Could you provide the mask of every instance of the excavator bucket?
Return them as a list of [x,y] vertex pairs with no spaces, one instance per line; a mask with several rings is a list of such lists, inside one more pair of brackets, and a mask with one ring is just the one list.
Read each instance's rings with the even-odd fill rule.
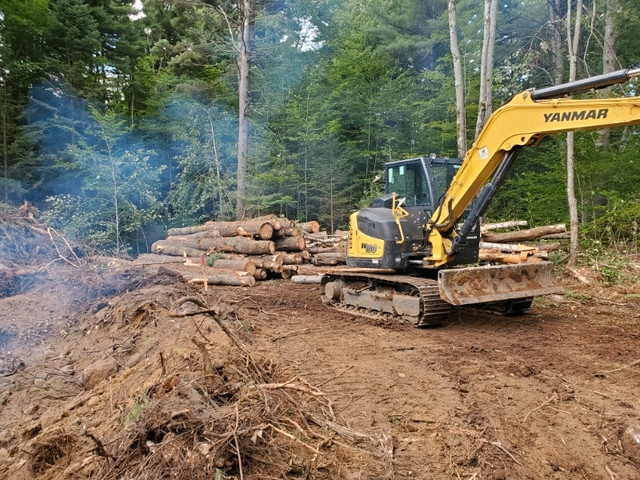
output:
[[453,305],[466,305],[532,297],[556,293],[562,293],[563,289],[557,284],[553,274],[553,265],[550,261],[537,264],[498,265],[440,270],[438,281],[441,298]]

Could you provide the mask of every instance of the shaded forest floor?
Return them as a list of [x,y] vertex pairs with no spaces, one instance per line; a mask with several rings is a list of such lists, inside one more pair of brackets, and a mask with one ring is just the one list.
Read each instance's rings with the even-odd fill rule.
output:
[[167,269],[101,260],[77,264],[42,259],[0,302],[0,479],[157,478],[475,479],[639,479],[640,467],[625,447],[623,431],[640,420],[640,284],[606,287],[590,276],[588,286],[567,275],[561,279],[566,295],[537,299],[527,315],[511,318],[468,309],[453,311],[446,326],[422,330],[403,324],[386,324],[329,310],[322,304],[316,285],[296,285],[283,279],[260,282],[254,288],[189,286]]

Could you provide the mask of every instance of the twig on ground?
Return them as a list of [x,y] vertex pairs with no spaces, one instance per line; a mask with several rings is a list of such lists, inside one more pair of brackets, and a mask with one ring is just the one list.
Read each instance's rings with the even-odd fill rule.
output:
[[522,422],[523,423],[525,423],[530,415],[534,412],[543,408],[550,403],[558,399],[558,394],[554,391],[553,395],[542,404],[528,412],[524,418]]
[[640,364],[640,359],[639,359],[630,363],[618,368],[606,371],[599,372],[593,375],[596,376],[602,376],[611,373],[617,372],[636,365]]

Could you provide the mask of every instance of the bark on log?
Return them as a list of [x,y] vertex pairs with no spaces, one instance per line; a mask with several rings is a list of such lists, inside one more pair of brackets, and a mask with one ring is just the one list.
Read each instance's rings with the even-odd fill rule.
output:
[[191,257],[175,256],[159,254],[141,254],[135,259],[133,263],[137,265],[144,265],[167,264],[183,264],[186,260],[190,260],[194,262],[200,262],[199,257]]
[[493,262],[497,262],[509,264],[518,264],[522,263],[523,259],[517,254],[507,254],[499,252],[492,250],[482,250],[482,248],[479,252],[479,260],[482,261]]
[[245,259],[219,259],[215,260],[213,264],[213,268],[218,269],[228,270],[235,271],[243,271],[249,273],[250,275],[254,275],[257,269],[256,265],[253,261],[246,260],[246,256]]
[[251,255],[275,254],[275,246],[272,241],[260,240],[254,240],[244,237],[222,237],[220,238],[207,238],[201,239],[198,243],[198,248],[202,250],[240,253]]
[[164,241],[157,241],[152,244],[151,251],[154,253],[159,253],[165,255],[177,256],[198,257],[205,253],[204,251],[197,249],[185,246]]
[[284,265],[281,270],[280,274],[283,279],[289,279],[293,276],[297,274],[298,274],[298,270],[299,266],[297,265]]
[[267,270],[260,268],[261,269],[256,269],[256,270],[253,275],[256,280],[264,280],[266,279],[268,275]]
[[521,221],[509,221],[493,223],[487,223],[481,225],[481,232],[484,233],[491,230],[520,227],[524,227],[528,226],[528,222],[525,220]]
[[480,249],[493,250],[498,250],[502,252],[510,253],[523,252],[535,252],[538,250],[536,247],[520,244],[503,243],[485,242],[481,241],[479,245]]
[[537,239],[546,235],[555,234],[566,232],[566,226],[563,224],[558,224],[556,225],[550,225],[532,228],[530,229],[510,232],[487,234],[483,235],[483,241],[500,243],[509,242],[518,242]]
[[297,265],[303,263],[303,259],[301,255],[297,253],[291,253],[283,252],[281,253],[283,260],[283,264],[286,265]]
[[279,273],[282,271],[283,259],[282,255],[277,253],[273,255],[251,256],[245,257],[237,255],[227,255],[227,258],[231,258],[235,259],[240,258],[244,258],[249,260],[255,264],[258,269],[264,269],[275,273]]
[[329,252],[327,253],[321,253],[317,254],[312,257],[312,263],[315,265],[338,265],[346,263],[346,253],[333,253]]
[[249,275],[245,272],[234,272],[222,270],[212,272],[209,268],[204,277],[194,272],[181,272],[181,274],[189,283],[204,284],[206,277],[206,283],[209,285],[244,286],[254,286],[256,281],[252,275]]
[[335,245],[337,246],[326,247],[318,246],[310,246],[306,248],[306,252],[307,250],[310,254],[333,253],[340,253],[344,255],[343,249],[339,246]]
[[202,225],[178,228],[172,228],[168,230],[168,236],[177,236],[186,235],[209,231],[217,230],[221,236],[228,237],[237,236],[237,225],[231,225],[235,222],[217,222],[209,221]]
[[274,230],[273,238],[278,239],[286,237],[295,237],[300,236],[300,232],[298,228],[296,227],[284,227],[278,230]]
[[[272,224],[275,230],[279,230],[282,228],[294,227],[296,223],[286,218],[280,217],[274,214],[270,214],[253,218],[252,220],[257,221],[273,222]],[[278,228],[274,222],[279,222],[280,226]]]
[[310,222],[298,223],[295,225],[302,231],[304,231],[310,233],[318,233],[320,230],[320,224],[316,221],[308,221]]
[[305,239],[301,236],[296,237],[285,237],[281,239],[277,239],[275,242],[275,245],[278,251],[291,252],[298,252],[304,250],[306,245]]
[[199,239],[204,238],[216,238],[222,236],[219,230],[203,230],[205,231],[196,232],[191,234],[173,235],[169,235],[166,239],[166,241],[174,243],[181,243],[187,245],[196,244]]
[[317,274],[319,275],[294,275],[291,279],[294,283],[301,284],[319,284],[321,280],[322,274]]
[[300,275],[316,275],[331,272],[335,267],[325,266],[318,266],[307,264],[297,265],[297,273]]
[[552,243],[546,242],[541,242],[538,246],[539,250],[549,252],[554,251],[560,249],[560,245],[561,246],[559,242],[550,242]]
[[257,221],[244,221],[237,227],[237,231],[239,235],[244,236],[249,236],[254,237],[258,239],[265,240],[269,240],[273,238],[274,232],[274,227],[271,223],[267,222]]

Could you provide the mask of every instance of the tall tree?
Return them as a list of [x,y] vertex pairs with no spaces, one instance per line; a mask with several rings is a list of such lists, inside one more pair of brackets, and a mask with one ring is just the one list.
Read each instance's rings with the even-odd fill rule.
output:
[[[602,53],[602,74],[613,72],[619,67],[616,54],[617,31],[616,22],[616,17],[619,13],[620,7],[617,0],[606,0],[605,7],[604,31]],[[610,142],[611,130],[607,128],[599,131],[596,145],[602,147],[608,147]],[[601,90],[601,95],[608,96],[613,88],[609,87]]]
[[454,75],[457,135],[457,143],[458,157],[463,158],[467,151],[466,128],[466,109],[465,102],[462,64],[458,40],[456,10],[455,0],[448,0],[448,11],[450,46],[453,63],[453,71]]
[[[570,222],[570,249],[569,266],[574,264],[578,261],[579,245],[578,231],[579,225],[578,209],[575,189],[575,132],[567,132],[567,196],[569,208]],[[568,0],[567,5],[567,26],[566,30],[569,55],[569,81],[575,81],[577,74],[578,51],[581,32],[582,10],[583,5],[582,0],[577,0],[575,10],[575,19],[572,24],[572,1]]]
[[494,58],[496,27],[498,4],[498,0],[484,0],[484,32],[482,46],[480,72],[480,85],[478,105],[478,113],[475,131],[475,136],[477,137],[491,114],[493,109],[492,82],[494,63]]

